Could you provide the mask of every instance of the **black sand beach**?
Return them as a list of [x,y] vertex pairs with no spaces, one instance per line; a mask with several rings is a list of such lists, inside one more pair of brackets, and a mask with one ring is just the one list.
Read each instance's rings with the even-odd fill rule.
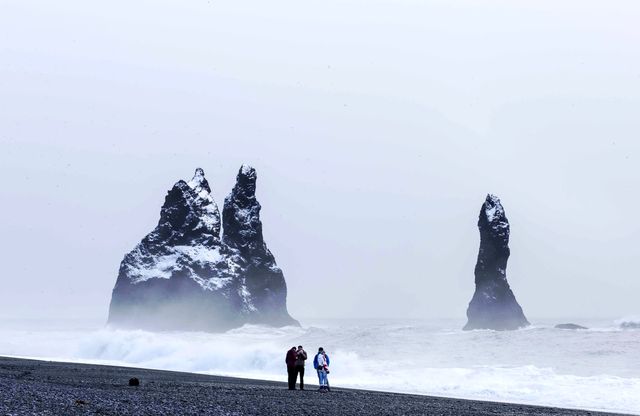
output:
[[[308,371],[309,388],[304,391],[288,391],[285,383],[251,380],[164,371],[120,367],[53,362],[0,357],[0,415],[67,415],[92,414],[117,415],[350,415],[596,415],[605,413],[500,403],[334,388],[330,394],[317,392],[317,380],[313,371]],[[138,377],[141,383],[139,387],[128,387],[130,377]]]

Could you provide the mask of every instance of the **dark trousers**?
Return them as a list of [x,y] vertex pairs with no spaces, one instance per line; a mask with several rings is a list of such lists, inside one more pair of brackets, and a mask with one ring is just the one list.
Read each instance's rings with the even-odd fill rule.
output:
[[297,380],[297,376],[299,373],[300,377],[300,389],[303,390],[304,388],[304,375],[305,369],[304,365],[300,365],[302,366],[297,366],[295,367],[294,386],[295,389],[295,381]]
[[296,372],[296,368],[292,366],[287,366],[288,378],[288,386],[289,390],[294,390],[295,388],[296,380],[297,376]]

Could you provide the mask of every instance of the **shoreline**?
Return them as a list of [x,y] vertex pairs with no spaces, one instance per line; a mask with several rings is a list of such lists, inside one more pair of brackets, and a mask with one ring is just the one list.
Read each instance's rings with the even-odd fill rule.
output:
[[[303,391],[288,391],[285,382],[230,377],[123,366],[56,361],[0,356],[0,409],[7,414],[99,414],[108,415],[163,414],[268,415],[282,415],[298,413],[309,415],[377,415],[398,414],[411,415],[434,414],[459,415],[607,415],[622,414],[587,410],[558,408],[524,404],[484,401],[457,398],[333,387],[332,393],[322,394],[317,392],[317,379],[314,371],[308,368],[305,378],[309,386]],[[140,387],[128,387],[128,380],[134,376],[140,379]]]
[[[101,360],[83,359],[71,360],[67,358],[23,356],[17,355],[0,355],[0,367],[3,358],[73,365],[81,365],[111,367],[136,370],[166,372],[182,374],[190,374],[218,378],[260,383],[278,383],[287,388],[286,377],[286,372],[283,368],[283,376],[277,380],[261,378],[255,378],[238,374],[215,374],[204,372],[176,370],[172,369],[148,367],[141,367],[129,363],[112,360]],[[569,410],[591,414],[640,416],[640,412],[636,413],[623,410],[609,409],[597,409],[585,407],[559,406],[548,404],[502,400],[493,400],[452,395],[442,395],[430,393],[410,392],[391,389],[369,389],[365,387],[349,386],[345,387],[337,387],[341,390],[373,393],[395,394],[411,396],[427,397],[437,399],[447,399],[510,405],[517,406],[539,407],[547,409],[556,409]],[[317,375],[313,369],[306,368],[305,381],[311,386],[317,388]]]

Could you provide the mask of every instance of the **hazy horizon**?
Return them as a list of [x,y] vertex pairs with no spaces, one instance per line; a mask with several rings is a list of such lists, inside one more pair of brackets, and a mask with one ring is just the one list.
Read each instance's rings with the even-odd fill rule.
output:
[[[636,263],[640,255],[640,198],[636,190],[640,182],[640,51],[640,5],[633,2],[485,2],[345,1],[205,2],[142,1],[95,4],[72,0],[57,2],[8,0],[0,4],[0,146],[2,258],[0,318],[105,317],[121,259],[156,225],[165,194],[178,179],[190,179],[196,167],[203,167],[219,208],[231,189],[242,162],[256,167],[265,239],[288,283],[288,310],[294,318],[458,318],[462,321],[474,290],[474,269],[479,243],[477,216],[487,192],[500,196],[511,226],[511,254],[506,277],[529,320],[554,317],[615,318],[640,314],[636,295],[640,289]],[[318,296],[315,289],[319,281],[326,283],[327,295]]]

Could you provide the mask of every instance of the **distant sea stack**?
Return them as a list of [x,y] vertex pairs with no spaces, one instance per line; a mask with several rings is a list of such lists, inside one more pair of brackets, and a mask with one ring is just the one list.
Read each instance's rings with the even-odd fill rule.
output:
[[477,263],[475,269],[475,291],[467,310],[468,321],[463,330],[479,329],[512,330],[530,325],[507,282],[506,273],[507,262],[510,254],[509,244],[510,227],[503,207],[498,197],[490,194],[486,198],[480,212],[478,223],[480,234],[480,246]]
[[[251,323],[275,326],[300,325],[288,314],[286,306],[287,287],[282,271],[264,242],[259,214],[261,208],[255,196],[257,174],[255,169],[244,164],[238,173],[236,186],[225,201],[222,219],[202,169],[198,168],[190,181],[179,180],[168,193],[161,209],[159,224],[121,261],[118,277],[112,294],[108,322],[111,326],[152,330],[178,330],[223,331]],[[221,222],[224,227],[221,238]]]

